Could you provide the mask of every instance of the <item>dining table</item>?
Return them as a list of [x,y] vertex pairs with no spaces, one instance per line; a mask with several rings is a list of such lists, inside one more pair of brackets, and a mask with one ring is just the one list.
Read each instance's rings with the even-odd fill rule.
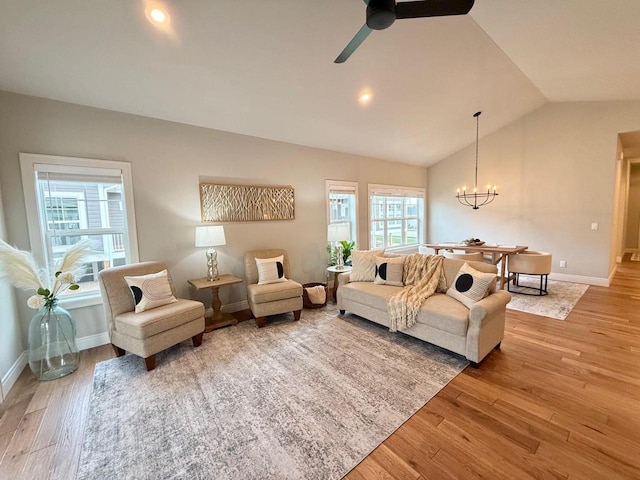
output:
[[437,243],[435,244],[425,244],[426,247],[434,249],[435,253],[438,254],[440,250],[461,250],[467,253],[479,252],[492,254],[492,262],[496,265],[501,263],[499,279],[500,283],[500,288],[503,290],[508,280],[506,276],[508,262],[509,256],[523,252],[527,250],[529,246],[511,245],[486,244],[478,245],[469,245],[462,243]]

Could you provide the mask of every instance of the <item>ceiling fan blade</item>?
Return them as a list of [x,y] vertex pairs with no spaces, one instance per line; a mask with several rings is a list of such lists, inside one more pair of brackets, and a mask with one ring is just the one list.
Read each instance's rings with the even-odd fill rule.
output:
[[424,1],[418,1],[400,2],[396,4],[396,19],[427,17],[457,15],[465,15],[470,11],[474,4],[474,0],[428,0]]
[[362,43],[368,36],[372,30],[365,24],[358,32],[340,54],[334,61],[334,63],[342,63],[346,61],[351,55]]

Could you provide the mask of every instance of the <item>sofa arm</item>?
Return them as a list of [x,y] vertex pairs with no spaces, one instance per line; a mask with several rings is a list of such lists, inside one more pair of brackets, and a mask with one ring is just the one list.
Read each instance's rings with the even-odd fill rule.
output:
[[507,292],[501,291],[497,291],[486,297],[472,306],[469,313],[469,324],[466,342],[466,358],[473,362],[478,363],[500,343],[504,335],[506,312],[506,306],[509,302],[512,296]]
[[346,284],[350,282],[350,272],[346,272],[344,273],[340,273],[338,276],[338,286],[341,286]]
[[469,314],[470,328],[474,325],[480,327],[485,320],[489,319],[502,312],[506,309],[506,305],[511,301],[511,295],[505,291],[496,291],[473,305],[472,306]]

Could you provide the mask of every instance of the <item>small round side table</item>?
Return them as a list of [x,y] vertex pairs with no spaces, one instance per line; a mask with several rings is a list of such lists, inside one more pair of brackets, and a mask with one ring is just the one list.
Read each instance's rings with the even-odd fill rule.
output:
[[352,272],[352,266],[344,266],[340,267],[336,266],[329,266],[327,269],[328,272],[334,273],[334,278],[333,283],[332,294],[334,303],[338,301],[336,295],[338,287],[338,274],[343,273]]

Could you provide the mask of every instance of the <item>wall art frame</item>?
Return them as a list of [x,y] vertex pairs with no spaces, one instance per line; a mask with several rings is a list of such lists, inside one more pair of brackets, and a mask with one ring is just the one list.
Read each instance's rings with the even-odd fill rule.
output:
[[289,186],[241,185],[201,183],[200,188],[201,216],[203,222],[238,222],[295,220],[295,205],[294,188]]

